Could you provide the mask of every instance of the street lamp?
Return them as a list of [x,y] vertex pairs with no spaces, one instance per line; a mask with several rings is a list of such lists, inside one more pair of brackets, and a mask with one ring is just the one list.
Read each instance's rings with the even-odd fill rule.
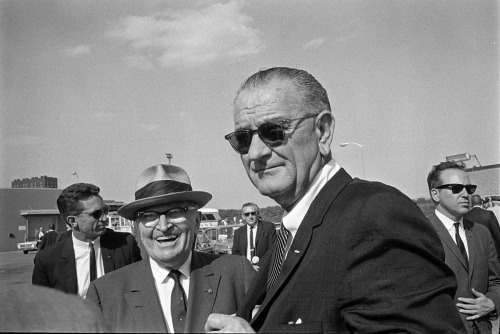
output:
[[169,153],[166,153],[166,158],[168,159],[168,163],[170,166],[171,162],[172,157],[173,159],[173,154]]
[[352,144],[352,145],[356,145],[356,146],[360,147],[361,151],[362,165],[363,175],[363,179],[365,179],[365,174],[364,161],[363,150],[363,146],[361,144],[354,142],[347,142],[345,143],[341,143],[340,145],[341,147],[345,147]]
[[75,171],[76,172],[72,172],[72,176],[73,175],[77,177],[77,182],[79,182],[79,177],[77,172]]

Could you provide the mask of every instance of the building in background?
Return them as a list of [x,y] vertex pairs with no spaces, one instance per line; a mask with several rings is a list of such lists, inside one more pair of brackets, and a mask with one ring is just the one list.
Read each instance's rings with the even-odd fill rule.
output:
[[476,192],[479,195],[483,198],[490,197],[496,197],[500,196],[500,164],[486,166],[474,167],[466,169],[470,178],[471,183],[478,185]]
[[33,177],[29,179],[27,178],[19,179],[15,179],[12,183],[12,188],[51,188],[58,189],[58,179],[54,177],[49,177],[45,175],[40,177]]

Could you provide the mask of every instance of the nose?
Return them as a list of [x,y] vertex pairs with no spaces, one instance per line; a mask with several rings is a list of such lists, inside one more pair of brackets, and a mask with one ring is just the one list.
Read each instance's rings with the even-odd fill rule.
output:
[[156,229],[157,229],[162,232],[164,232],[173,225],[172,223],[168,222],[166,216],[162,214],[159,218],[158,224],[156,225]]
[[252,139],[249,149],[248,154],[248,158],[251,160],[257,160],[263,157],[271,154],[271,148],[268,147],[261,139],[257,133],[254,133]]

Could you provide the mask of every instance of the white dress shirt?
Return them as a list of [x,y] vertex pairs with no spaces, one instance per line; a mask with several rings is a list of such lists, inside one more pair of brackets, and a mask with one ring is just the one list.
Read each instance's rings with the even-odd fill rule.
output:
[[247,253],[247,259],[251,262],[252,262],[252,258],[250,244],[250,234],[252,230],[253,234],[254,250],[255,250],[256,237],[257,233],[257,223],[253,228],[251,231],[249,224],[248,226],[247,224],[247,250],[246,255]]
[[340,167],[333,158],[329,163],[324,166],[321,170],[314,178],[309,187],[301,199],[296,204],[290,212],[284,212],[283,225],[291,232],[287,242],[285,254],[285,259],[293,240],[310,206],[318,194],[328,181],[340,170]]
[[[89,243],[81,241],[75,238],[72,233],[73,247],[75,256],[77,275],[78,291],[78,295],[85,299],[88,288],[90,284],[90,250]],[[94,248],[96,257],[97,279],[105,274],[104,269],[102,258],[102,254],[100,244],[100,237],[97,237],[94,241]]]
[[[436,209],[435,212],[436,216],[440,219],[443,224],[448,231],[450,235],[455,242],[456,243],[457,242],[455,237],[456,231],[454,224],[457,222],[455,221],[454,221],[449,218],[440,212]],[[467,251],[467,255],[469,258],[469,254],[467,238],[465,232],[463,225],[463,218],[461,218],[459,222],[460,222],[459,233],[461,239],[465,247],[466,253]]]
[[[175,333],[172,320],[171,309],[171,296],[175,281],[174,279],[168,276],[171,270],[172,269],[160,266],[155,260],[149,259],[153,275],[157,292],[163,312],[164,318],[168,328],[168,333]],[[191,266],[192,253],[190,253],[189,257],[183,265],[178,269],[182,274],[180,277],[180,282],[184,290],[186,297],[186,306],[189,299],[190,270]]]

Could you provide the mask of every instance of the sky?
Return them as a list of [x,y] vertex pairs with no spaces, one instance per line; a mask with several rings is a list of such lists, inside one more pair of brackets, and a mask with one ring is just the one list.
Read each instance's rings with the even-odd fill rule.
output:
[[[98,185],[104,199],[128,202],[133,200],[137,178],[144,169],[159,163],[169,163],[165,153],[172,153],[171,163],[186,169],[194,189],[211,192],[214,199],[206,206],[221,209],[239,209],[243,203],[252,201],[263,207],[276,205],[274,201],[259,194],[247,177],[239,158],[223,136],[233,131],[232,102],[240,84],[257,70],[278,66],[300,68],[310,73],[327,89],[336,123],[332,149],[335,160],[353,176],[386,183],[399,189],[411,198],[428,197],[426,178],[431,167],[451,155],[466,153],[474,155],[482,166],[500,163],[498,1],[464,1],[460,0],[416,1],[397,0],[367,1],[344,0],[162,1],[0,0],[0,188],[10,188],[12,180],[45,175],[58,178],[59,189],[76,182],[86,182]],[[467,166],[479,165],[471,159]]]

